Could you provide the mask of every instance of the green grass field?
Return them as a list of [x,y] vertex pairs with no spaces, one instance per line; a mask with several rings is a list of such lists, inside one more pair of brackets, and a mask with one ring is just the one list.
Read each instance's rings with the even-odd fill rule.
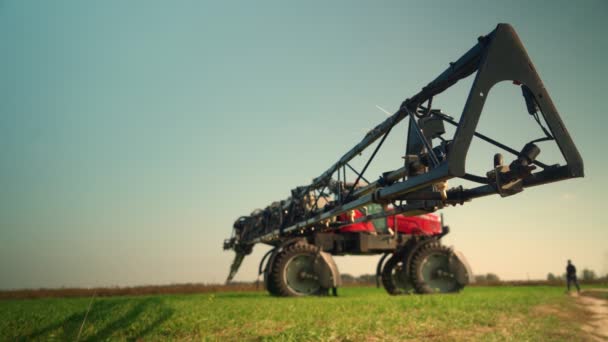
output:
[[[95,298],[79,340],[257,340],[261,339],[298,340],[433,340],[551,340],[578,341],[588,339],[579,326],[585,315],[561,287],[469,287],[459,294],[449,295],[417,295],[393,297],[376,288],[340,288],[340,297],[278,298],[271,297],[264,292],[231,292],[208,294]],[[0,300],[0,340],[75,340],[91,298]]]

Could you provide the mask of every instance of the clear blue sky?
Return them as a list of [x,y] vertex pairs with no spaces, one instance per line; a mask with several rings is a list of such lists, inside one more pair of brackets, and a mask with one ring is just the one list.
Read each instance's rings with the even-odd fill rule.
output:
[[[542,278],[548,272],[561,273],[568,257],[578,266],[608,273],[608,220],[604,213],[608,188],[604,142],[608,121],[605,114],[608,72],[607,3],[603,1],[427,2],[252,2],[208,3],[196,1],[1,1],[0,6],[0,218],[0,288],[153,284],[184,282],[223,282],[233,254],[221,251],[222,240],[229,236],[234,219],[289,195],[289,190],[317,176],[386,116],[375,108],[377,104],[391,111],[427,83],[501,21],[515,26],[585,160],[586,178],[530,189],[517,197],[479,199],[463,207],[443,210],[453,231],[446,241],[466,253],[475,271],[494,272],[507,279]],[[504,84],[491,93],[480,128],[518,147],[534,132],[517,88]],[[368,172],[372,176],[400,166],[405,127],[393,133],[378,164]],[[470,82],[465,82],[434,103],[458,117]],[[337,258],[342,271],[357,274],[373,272],[377,257]],[[481,173],[490,168],[493,150],[480,145],[466,164]],[[255,280],[258,259],[267,248],[257,247],[252,257],[248,258],[236,280]],[[555,157],[550,148],[543,156]]]

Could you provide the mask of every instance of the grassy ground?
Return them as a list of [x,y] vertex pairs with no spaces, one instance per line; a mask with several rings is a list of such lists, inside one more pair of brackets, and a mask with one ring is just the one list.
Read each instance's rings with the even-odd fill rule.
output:
[[[382,289],[368,288],[342,288],[339,297],[309,298],[273,298],[262,292],[231,292],[213,294],[109,297],[95,299],[79,340],[161,340],[247,340],[270,339],[293,340],[455,340],[587,340],[579,325],[585,316],[561,287],[471,287],[456,295],[420,295],[389,297]],[[0,300],[0,340],[75,340],[91,298]]]

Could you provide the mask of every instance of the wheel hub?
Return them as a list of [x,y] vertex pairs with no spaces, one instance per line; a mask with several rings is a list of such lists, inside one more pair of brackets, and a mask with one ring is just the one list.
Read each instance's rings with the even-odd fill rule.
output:
[[315,293],[320,290],[321,286],[318,277],[314,271],[314,264],[315,256],[310,254],[298,254],[293,257],[287,262],[285,276],[285,282],[292,291],[302,294],[310,294]]
[[457,285],[454,274],[447,271],[449,269],[450,255],[443,253],[432,253],[427,256],[423,262],[421,272],[424,280],[430,288],[434,290],[434,292],[440,292],[442,293],[451,292]]

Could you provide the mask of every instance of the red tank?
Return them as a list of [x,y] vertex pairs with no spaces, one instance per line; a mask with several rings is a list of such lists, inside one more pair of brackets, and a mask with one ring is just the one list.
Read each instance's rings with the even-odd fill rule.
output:
[[[433,214],[426,214],[418,216],[406,216],[399,214],[386,217],[388,227],[393,231],[395,231],[395,222],[397,227],[397,231],[400,233],[412,235],[433,235],[440,234],[442,230],[442,226],[440,216]],[[344,233],[349,232],[377,232],[373,221],[357,223],[350,224],[338,230],[340,232]],[[364,216],[360,210],[355,210],[353,217],[355,220]],[[348,221],[351,219],[346,214],[338,215],[338,220],[343,221]]]

